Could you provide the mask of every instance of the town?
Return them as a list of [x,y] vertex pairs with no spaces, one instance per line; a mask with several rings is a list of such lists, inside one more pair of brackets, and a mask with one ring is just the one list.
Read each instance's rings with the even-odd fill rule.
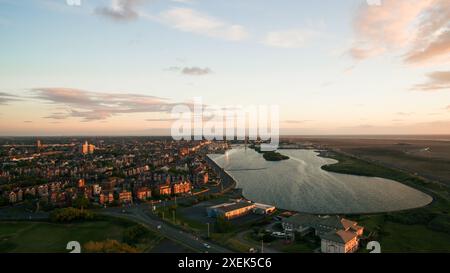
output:
[[[186,231],[208,240],[200,247],[201,251],[210,251],[211,243],[217,243],[233,251],[248,252],[264,251],[264,243],[266,252],[282,252],[300,240],[306,242],[308,251],[331,253],[346,253],[358,251],[359,242],[363,237],[363,228],[353,221],[337,216],[317,216],[278,209],[271,204],[262,204],[243,198],[242,193],[236,187],[236,181],[210,158],[208,154],[224,154],[233,147],[229,141],[175,141],[169,138],[150,138],[140,137],[116,138],[47,138],[45,142],[41,139],[26,138],[10,142],[4,139],[1,152],[0,187],[1,204],[0,217],[8,218],[7,211],[12,208],[22,208],[28,212],[21,216],[31,221],[46,216],[59,209],[70,208],[78,208],[116,216],[123,216],[137,208],[151,213],[153,218],[177,224],[176,217],[180,218],[184,217],[188,223],[206,223],[208,228],[205,232],[180,227]],[[245,245],[237,248],[220,240],[212,241],[211,232],[225,233],[248,226],[253,227],[253,232],[245,234],[239,243]],[[160,230],[162,225],[156,224],[156,229]],[[219,246],[213,251],[221,251]]]

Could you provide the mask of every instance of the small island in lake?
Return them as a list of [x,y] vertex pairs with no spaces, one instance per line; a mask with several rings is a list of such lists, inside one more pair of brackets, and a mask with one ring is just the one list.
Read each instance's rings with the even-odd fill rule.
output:
[[274,151],[261,151],[261,150],[260,146],[251,145],[250,148],[254,149],[256,152],[261,153],[262,153],[265,160],[270,161],[277,161],[288,160],[289,158],[290,157],[281,154],[281,153]]
[[268,161],[277,161],[288,160],[289,158],[290,157],[286,156],[274,151],[269,151],[271,152],[263,152],[263,157]]

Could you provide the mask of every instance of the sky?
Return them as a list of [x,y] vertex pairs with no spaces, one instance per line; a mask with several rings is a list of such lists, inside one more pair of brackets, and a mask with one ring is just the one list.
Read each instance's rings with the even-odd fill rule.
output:
[[31,135],[151,135],[168,134],[173,120],[170,113],[174,105],[185,104],[190,105],[194,98],[201,97],[206,105],[232,106],[237,105],[279,105],[281,134],[317,135],[360,134],[450,134],[450,0],[361,0],[221,0],[80,0],[80,5],[76,5],[78,0],[0,0],[0,136]]

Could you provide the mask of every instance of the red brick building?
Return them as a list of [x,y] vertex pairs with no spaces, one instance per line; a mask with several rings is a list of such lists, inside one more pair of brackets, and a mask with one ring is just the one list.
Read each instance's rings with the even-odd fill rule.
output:
[[175,194],[180,194],[187,193],[191,192],[192,188],[191,182],[189,181],[186,181],[182,182],[174,183],[172,186],[172,193]]
[[136,191],[136,195],[137,199],[142,200],[146,200],[152,197],[151,192],[147,187],[141,187]]

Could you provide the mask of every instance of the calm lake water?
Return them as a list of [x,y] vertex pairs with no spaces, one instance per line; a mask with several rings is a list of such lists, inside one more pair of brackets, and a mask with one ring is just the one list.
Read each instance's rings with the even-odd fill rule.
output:
[[209,155],[213,160],[235,178],[238,187],[243,189],[243,195],[250,200],[274,205],[280,208],[302,212],[318,214],[340,214],[381,212],[403,210],[425,206],[433,200],[429,195],[395,181],[381,178],[366,177],[334,173],[322,170],[321,166],[337,162],[336,160],[319,157],[317,152],[310,150],[280,150],[281,153],[290,156],[289,160],[274,162],[267,161],[259,154],[253,150],[242,147],[235,147],[224,155]]

